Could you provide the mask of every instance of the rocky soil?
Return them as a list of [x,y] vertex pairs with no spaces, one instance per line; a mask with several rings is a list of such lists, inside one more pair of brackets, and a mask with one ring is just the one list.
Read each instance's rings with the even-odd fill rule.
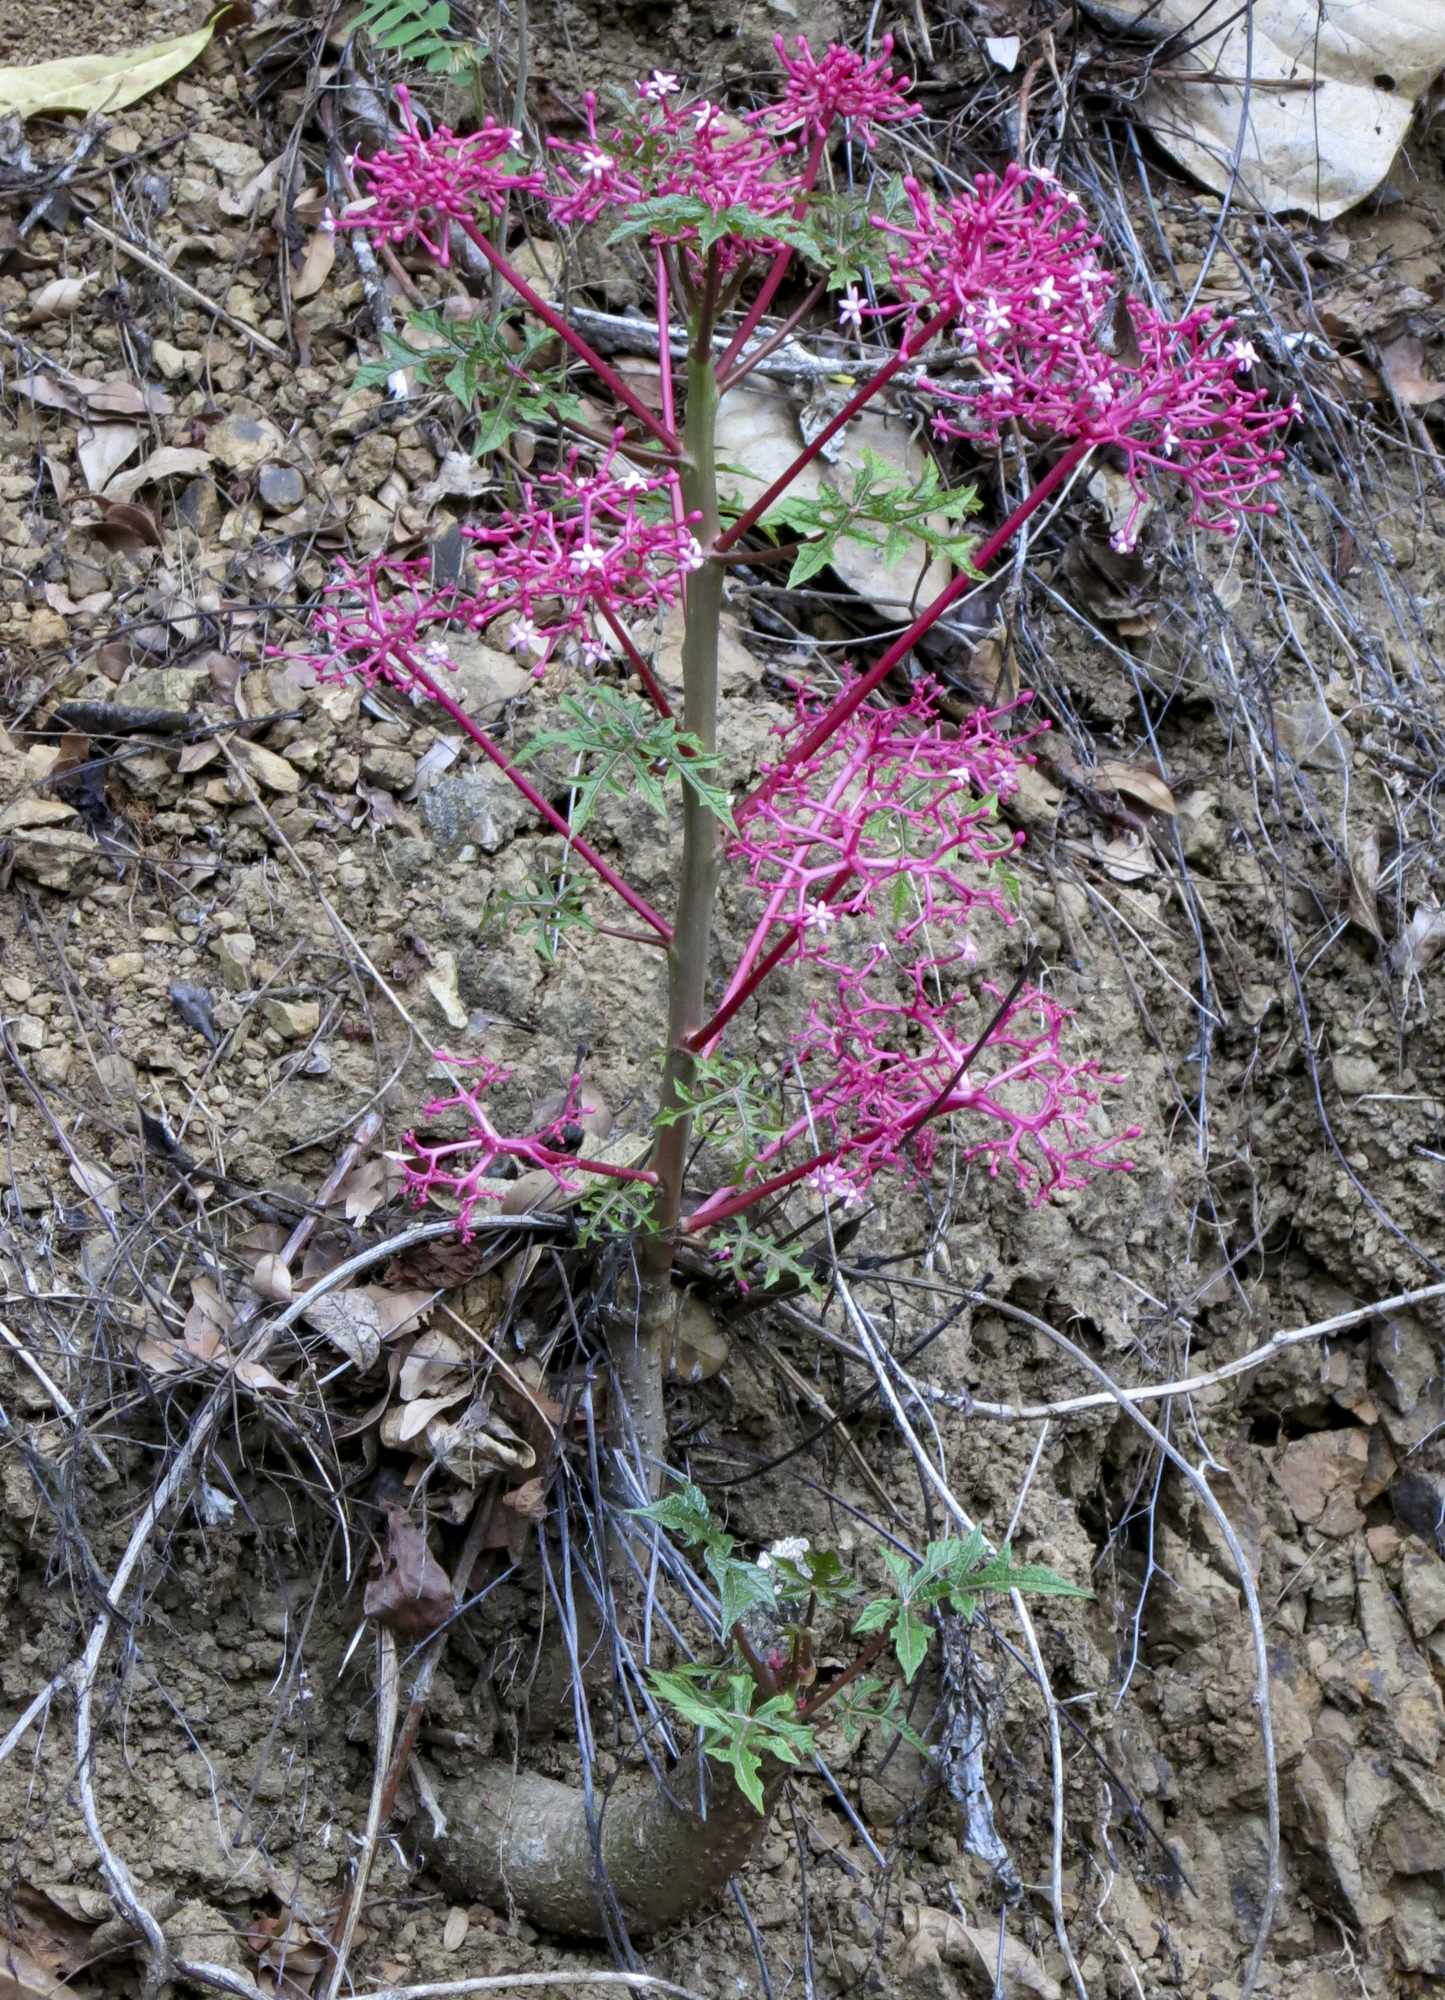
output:
[[[261,5],[172,82],[113,116],[65,186],[81,119],[0,126],[0,580],[3,1088],[0,1363],[0,1734],[78,1656],[167,1444],[183,1436],[218,1350],[369,1111],[382,1134],[333,1190],[297,1273],[308,1280],[409,1225],[385,1161],[437,1085],[436,1045],[510,1064],[518,1114],[564,1085],[580,1045],[625,1134],[645,1121],[661,966],[647,950],[574,932],[549,956],[493,920],[553,854],[519,797],[424,707],[321,683],[285,658],[337,553],[444,544],[481,487],[449,399],[353,385],[385,315],[481,281],[366,268],[322,227],[330,154],[319,116],[364,124],[379,102],[351,63],[344,12]],[[1073,496],[1030,557],[928,660],[966,704],[1031,687],[1054,726],[1024,791],[1021,916],[1086,1049],[1119,1073],[1108,1116],[1140,1127],[1131,1171],[1034,1210],[941,1151],[931,1185],[890,1195],[843,1254],[859,1296],[913,1362],[956,1492],[989,1533],[1096,1591],[1036,1615],[1063,1738],[1062,1912],[1088,1996],[1235,2000],[1268,1883],[1267,1792],[1249,1623],[1217,1522],[1111,1401],[1074,1409],[1097,1385],[1011,1307],[1059,1329],[1138,1393],[1225,1369],[1281,1334],[1437,1285],[1445,1255],[1445,1045],[1439,1023],[1440,431],[1424,389],[1445,329],[1445,185],[1427,131],[1378,200],[1328,229],[1235,217],[1204,295],[1236,305],[1282,379],[1309,391],[1278,515],[1227,547],[1156,516],[1136,558],[1110,551],[1108,478]],[[327,1440],[299,1347],[239,1393],[196,1492],[147,1555],[144,1604],[104,1666],[91,1779],[106,1833],[176,1946],[289,1994],[325,1991],[326,1953],[374,1781],[374,1649],[362,1602],[384,1502],[422,1451],[385,1427],[458,1362],[416,1332],[496,1334],[529,1252],[512,1239],[495,1260],[431,1244],[369,1272],[389,1416]],[[1420,1297],[1144,1406],[1209,1482],[1245,1547],[1263,1604],[1283,1837],[1283,1886],[1260,1990],[1301,2000],[1427,1993],[1445,1973],[1445,1403],[1440,1298]],[[989,1992],[1003,1919],[1015,1993],[1068,1986],[1052,1923],[1049,1717],[1015,1618],[997,1604],[921,1682],[914,1721],[977,1751],[972,1780],[877,1743],[823,1742],[830,1774],[800,1779],[731,1898],[638,1948],[646,1968],[697,1995]],[[750,1543],[799,1532],[849,1553],[942,1531],[903,1440],[869,1403],[838,1304],[798,1298],[759,1312],[722,1296],[722,1370],[669,1390],[676,1455]],[[465,1509],[433,1520],[433,1552],[487,1598],[458,1627],[421,1722],[421,1763],[454,1780],[488,1751],[577,1778],[574,1703],[524,1499],[471,1546]],[[0,1769],[0,1840],[16,1993],[138,1993],[144,1967],[103,1886],[77,1783],[72,1692],[63,1685]],[[863,33],[868,11],[773,5],[536,11],[529,115],[556,127],[588,86],[669,65],[742,104],[778,29]],[[584,1975],[609,1955],[539,1935],[515,1909],[455,1904],[427,1866],[426,1810],[407,1784],[375,1859],[350,1967],[358,1988],[516,1972]],[[738,578],[728,616],[729,780],[745,781],[787,710],[782,674],[822,666],[878,621],[846,588],[789,593],[759,569]],[[930,85],[927,149],[962,170],[1010,144],[1018,82],[989,68],[980,38],[1049,27],[1009,0],[887,19]],[[1178,304],[1201,271],[1219,207],[1149,156],[1149,181],[1102,179],[1100,146],[1060,167],[1098,207],[1111,257]],[[509,1334],[488,1491],[523,1492],[529,1397],[565,1403],[561,1291],[539,1286]],[[0,32],[6,63],[135,46],[194,25],[179,6],[17,10]],[[458,660],[465,704],[520,744],[554,713],[557,690],[482,644]],[[598,837],[665,896],[659,828],[633,799],[604,807]],[[1108,132],[1120,57],[1080,29],[1079,119]],[[601,1784],[635,1762],[605,1674],[588,1677]],[[618,313],[637,295],[618,259],[587,300]],[[749,1029],[764,1058],[788,1036],[782,995]],[[534,267],[559,294],[576,277],[544,243]],[[1018,935],[997,942],[979,973],[1013,976]],[[974,469],[988,508],[1011,467]],[[774,1467],[840,1409],[847,1423]]]

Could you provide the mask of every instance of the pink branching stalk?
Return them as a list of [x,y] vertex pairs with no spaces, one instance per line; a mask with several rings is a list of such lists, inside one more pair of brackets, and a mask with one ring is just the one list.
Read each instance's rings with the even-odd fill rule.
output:
[[577,1123],[588,1109],[587,1088],[574,1073],[561,1111],[533,1134],[509,1137],[498,1131],[483,1100],[485,1092],[507,1082],[512,1072],[483,1058],[469,1059],[442,1053],[441,1060],[471,1076],[459,1079],[452,1095],[433,1100],[423,1107],[422,1116],[430,1120],[461,1112],[470,1120],[467,1136],[451,1142],[429,1141],[410,1131],[404,1141],[403,1167],[408,1191],[418,1206],[436,1193],[458,1204],[458,1232],[467,1241],[478,1205],[499,1200],[506,1191],[506,1183],[497,1179],[498,1168],[546,1169],[563,1192],[576,1193],[589,1186],[588,1175],[655,1186],[657,1176],[644,1169],[629,1168],[585,1157],[585,1134]]
[[511,166],[522,137],[516,130],[486,121],[479,131],[460,138],[446,127],[437,127],[428,138],[419,130],[405,85],[396,88],[405,127],[390,149],[365,160],[358,153],[352,169],[367,181],[367,195],[341,218],[345,226],[364,226],[384,241],[397,244],[414,238],[445,268],[450,262],[449,221],[472,221],[480,209],[501,217],[511,197],[545,190],[545,175]]

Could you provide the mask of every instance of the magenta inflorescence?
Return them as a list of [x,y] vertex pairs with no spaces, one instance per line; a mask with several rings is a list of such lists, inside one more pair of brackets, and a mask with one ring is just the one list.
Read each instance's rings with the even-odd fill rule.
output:
[[[998,867],[1024,838],[999,825],[995,802],[1016,790],[1019,737],[1007,742],[997,731],[1003,715],[978,712],[953,736],[944,732],[925,693],[896,711],[858,711],[822,753],[791,769],[746,825],[732,852],[746,864],[764,907],[720,1010],[748,990],[756,969],[782,939],[791,946],[781,963],[812,967],[827,982],[795,1044],[807,1099],[785,1131],[760,1150],[749,1169],[750,1184],[764,1187],[802,1148],[815,1154],[805,1179],[817,1190],[850,1202],[885,1168],[928,1169],[935,1119],[965,1110],[983,1122],[981,1136],[960,1147],[960,1157],[983,1160],[994,1175],[1007,1163],[1033,1199],[1080,1184],[1085,1173],[1118,1166],[1117,1139],[1102,1139],[1090,1129],[1104,1079],[1097,1064],[1068,1058],[1062,1043],[1070,1013],[1037,988],[1022,989],[962,1074],[971,1038],[958,1025],[960,985],[977,956],[970,925],[978,913],[1016,920]],[[693,1212],[694,1229],[739,1205],[737,1189],[722,1189]],[[997,992],[984,983],[981,1011]],[[813,719],[800,708],[798,733]]]
[[594,666],[608,654],[611,631],[604,614],[625,621],[647,621],[676,603],[683,578],[702,560],[692,529],[645,504],[672,492],[669,480],[645,475],[612,453],[597,471],[589,471],[575,452],[561,469],[523,487],[521,505],[461,531],[470,551],[466,588],[432,589],[428,559],[379,556],[357,568],[340,563],[314,621],[319,646],[305,657],[325,680],[355,676],[370,685],[381,679],[406,689],[415,685],[415,666],[434,673],[452,668],[444,637],[448,625],[480,632],[505,619],[500,641],[540,674],[559,649],[574,648],[578,664]]
[[1177,479],[1192,495],[1192,524],[1232,531],[1241,512],[1269,510],[1257,495],[1277,478],[1283,453],[1271,442],[1292,415],[1240,380],[1257,359],[1250,345],[1232,338],[1232,322],[1204,308],[1174,322],[1121,292],[1097,260],[1098,243],[1076,198],[1045,172],[1010,166],[1001,177],[980,173],[973,189],[940,204],[913,179],[904,183],[913,214],[911,226],[880,221],[904,246],[889,260],[904,307],[895,310],[911,325],[921,313],[947,311],[970,379],[961,387],[935,380],[925,385],[944,407],[934,420],[936,434],[992,442],[1012,419],[1035,435],[1088,440],[1119,454],[1141,503],[1115,541],[1130,548],[1144,499],[1143,476],[1152,471]]
[[916,116],[920,107],[906,100],[912,81],[908,76],[893,76],[888,67],[894,44],[891,35],[883,36],[877,56],[869,59],[844,46],[831,45],[821,58],[814,56],[805,36],[797,36],[791,57],[784,36],[776,34],[773,43],[786,78],[782,102],[747,115],[747,120],[777,134],[801,128],[811,137],[827,137],[836,119],[844,121],[849,133],[870,149],[877,143],[873,126]]
[[[340,226],[363,226],[393,244],[415,237],[442,266],[449,265],[449,221],[472,221],[480,207],[500,216],[512,195],[543,192],[545,175],[504,166],[522,139],[514,128],[498,126],[488,117],[477,131],[461,138],[444,126],[423,137],[418,127],[405,86],[397,87],[405,127],[391,149],[354,161],[355,171],[366,183],[366,197],[340,217]],[[435,239],[427,235],[423,218],[435,216]]]

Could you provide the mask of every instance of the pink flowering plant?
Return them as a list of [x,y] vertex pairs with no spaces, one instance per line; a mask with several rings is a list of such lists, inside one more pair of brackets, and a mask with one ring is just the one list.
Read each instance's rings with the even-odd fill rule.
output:
[[[1150,488],[1182,492],[1192,522],[1232,532],[1244,511],[1267,511],[1289,412],[1272,407],[1230,322],[1200,311],[1173,323],[1119,288],[1078,201],[1046,172],[1013,166],[945,199],[906,178],[880,206],[833,194],[845,148],[873,149],[914,112],[885,42],[876,57],[779,43],[781,96],[737,121],[658,71],[609,115],[589,92],[585,133],[527,161],[519,134],[489,125],[465,137],[428,127],[408,102],[392,147],[355,165],[364,199],[341,219],[450,263],[463,236],[499,277],[508,305],[490,320],[427,316],[428,339],[392,341],[374,373],[406,365],[453,388],[508,498],[464,527],[461,577],[438,585],[426,561],[386,555],[338,573],[317,619],[317,666],[432,700],[506,775],[561,844],[561,863],[511,908],[551,943],[579,924],[666,952],[668,997],[648,1143],[628,1156],[590,1136],[578,1081],[546,1130],[509,1136],[487,1109],[497,1071],[459,1063],[455,1092],[427,1110],[461,1115],[463,1138],[412,1137],[411,1189],[455,1201],[462,1230],[521,1168],[588,1196],[589,1227],[632,1236],[638,1285],[631,1328],[614,1343],[615,1370],[655,1493],[665,1455],[662,1385],[679,1245],[747,1267],[758,1222],[792,1188],[846,1210],[887,1170],[926,1177],[939,1133],[1036,1202],[1125,1162],[1100,1117],[1101,1070],[1072,1049],[1068,1014],[1025,972],[1006,993],[978,981],[976,928],[1014,921],[1013,834],[999,819],[1032,732],[1026,705],[949,723],[922,682],[899,706],[879,705],[887,678],[1092,453],[1123,470],[1141,504]],[[894,560],[907,548],[953,567],[952,579],[831,695],[808,685],[751,790],[737,797],[722,781],[717,652],[727,566],[787,554],[802,584],[852,539]],[[854,392],[756,500],[730,503],[714,440],[720,399],[817,312],[836,312]],[[533,234],[599,223],[640,255],[650,283],[659,368],[654,407],[509,260],[507,220],[522,217]],[[974,492],[944,486],[935,464],[913,485],[868,459],[848,492],[800,493],[798,479],[847,423],[905,374],[939,438],[989,452],[1008,434],[1031,468],[1025,499],[978,543],[964,538]],[[464,629],[511,648],[558,700],[559,725],[513,756],[449,692],[453,636]],[[669,905],[659,910],[585,834],[594,801],[607,789],[638,794],[663,815],[674,842]],[[761,1065],[738,1016],[784,966],[800,999],[785,1064]],[[714,906],[725,867],[743,884],[753,925],[735,965],[719,965]],[[651,633],[683,607],[682,700],[676,712],[651,662]],[[565,751],[571,806],[561,811],[530,766]],[[515,430],[545,421],[556,443],[525,471],[514,454]]]

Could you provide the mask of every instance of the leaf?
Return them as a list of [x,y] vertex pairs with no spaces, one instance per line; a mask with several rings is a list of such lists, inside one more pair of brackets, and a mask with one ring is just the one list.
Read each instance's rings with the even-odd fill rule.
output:
[[1400,402],[1412,408],[1426,407],[1445,397],[1445,383],[1429,379],[1424,373],[1424,346],[1418,336],[1406,332],[1378,352],[1380,368],[1386,382]]
[[907,1684],[911,1684],[928,1652],[931,1636],[931,1627],[910,1606],[906,1605],[901,1608],[892,1630],[895,1650]]
[[294,301],[303,301],[312,297],[321,290],[332,270],[336,255],[335,230],[318,229],[311,238],[301,270],[291,283],[291,294]]
[[192,1303],[184,1324],[182,1338],[186,1349],[199,1360],[212,1360],[225,1348],[227,1335],[233,1323],[233,1312],[211,1279],[201,1276],[191,1280]]
[[265,1253],[259,1258],[252,1275],[251,1283],[258,1296],[279,1303],[286,1303],[294,1296],[290,1270],[278,1253]]
[[391,1290],[368,1286],[368,1294],[376,1302],[382,1339],[389,1340],[414,1329],[423,1310],[433,1303],[433,1293],[413,1289]]
[[98,499],[104,515],[102,523],[95,531],[96,537],[108,547],[119,551],[132,552],[146,545],[164,551],[164,540],[159,525],[149,510],[135,502],[119,502],[102,495]]
[[189,1365],[174,1341],[147,1335],[137,1341],[135,1351],[138,1360],[153,1374],[166,1375],[184,1371]]
[[115,473],[140,447],[143,434],[139,428],[128,424],[103,424],[83,427],[79,434],[77,455],[90,492],[99,494],[108,486]]
[[454,1370],[467,1363],[469,1357],[454,1339],[440,1330],[429,1330],[419,1337],[401,1368],[398,1387],[402,1400],[408,1402],[439,1387]]
[[470,1393],[471,1386],[468,1382],[450,1392],[437,1396],[418,1398],[405,1406],[396,1429],[396,1442],[403,1444],[424,1432],[432,1420]]
[[190,65],[210,43],[219,14],[202,29],[161,42],[113,54],[76,56],[32,65],[0,69],[0,117],[15,112],[24,120],[43,112],[117,112],[152,91]]
[[1177,815],[1177,807],[1170,789],[1155,774],[1120,763],[1105,763],[1089,775],[1105,786],[1131,797],[1151,809],[1172,817]]
[[63,2000],[72,1991],[35,1959],[11,1942],[0,1951],[0,2000]]
[[259,1361],[241,1360],[235,1364],[234,1372],[237,1379],[254,1390],[271,1389],[289,1393],[288,1385],[279,1379]]
[[1378,912],[1378,883],[1380,868],[1380,830],[1372,827],[1362,840],[1351,840],[1348,852],[1348,907],[1351,920],[1379,940],[1383,938]]
[[423,1639],[449,1620],[455,1608],[452,1585],[445,1570],[430,1553],[423,1534],[399,1507],[386,1508],[388,1531],[386,1548],[381,1557],[381,1577],[367,1583],[363,1611],[383,1625],[409,1639]]
[[88,1198],[107,1216],[112,1215],[118,1205],[118,1190],[116,1180],[98,1163],[73,1159],[69,1168],[70,1177]]
[[212,462],[212,454],[200,448],[185,446],[165,446],[156,450],[141,464],[119,473],[109,480],[104,489],[105,497],[111,500],[128,501],[142,488],[169,478],[183,476],[188,477],[204,471]]
[[444,1950],[450,1953],[459,1950],[468,1935],[470,1924],[469,1912],[464,1907],[456,1906],[449,1910],[444,1928],[442,1944]]
[[1156,872],[1156,866],[1148,843],[1131,834],[1124,834],[1108,840],[1097,830],[1092,837],[1093,851],[1113,879],[1126,883],[1142,880]]
[[375,1302],[363,1289],[353,1288],[326,1294],[305,1309],[303,1316],[309,1325],[338,1348],[365,1374],[379,1358],[381,1349],[380,1319]]
[[78,310],[93,282],[92,273],[75,277],[54,279],[38,289],[31,297],[28,310],[18,323],[26,327],[38,326],[52,319],[69,317]]

